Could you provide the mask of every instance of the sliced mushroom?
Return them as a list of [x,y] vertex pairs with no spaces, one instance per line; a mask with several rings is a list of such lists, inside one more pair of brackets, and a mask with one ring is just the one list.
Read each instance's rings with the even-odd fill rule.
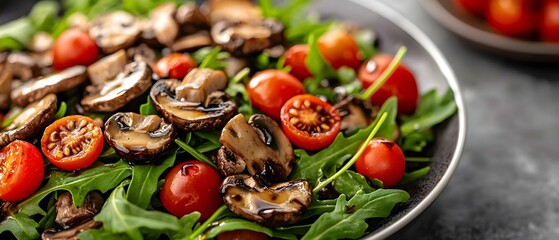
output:
[[31,79],[36,75],[34,74],[39,72],[36,61],[32,57],[26,53],[22,52],[13,52],[8,55],[7,59],[6,59],[9,65],[12,69],[12,73],[14,78],[21,79],[19,80],[26,81]]
[[362,101],[357,99],[350,96],[351,97],[346,97],[334,105],[337,110],[342,118],[342,123],[341,130],[345,133],[351,133],[358,129],[362,129],[368,126],[373,122],[374,118],[373,114],[375,112],[372,105],[369,101]]
[[72,228],[71,227],[91,219],[98,213],[100,212],[102,207],[104,203],[104,198],[100,193],[96,191],[92,191],[87,194],[84,201],[82,205],[78,208],[73,204],[72,195],[68,192],[64,192],[58,196],[57,202],[55,203],[56,213],[55,223],[62,227],[64,229]]
[[127,52],[128,58],[132,60],[132,61],[141,62],[146,62],[150,68],[154,69],[153,68],[155,64],[157,59],[155,51],[147,45],[145,44],[140,44],[140,45],[128,49]]
[[146,116],[130,112],[128,113],[118,113],[109,118],[105,124],[105,136],[107,141],[119,156],[136,162],[141,161],[148,163],[158,155],[167,149],[173,141],[176,134],[175,129],[172,124],[166,122],[158,116],[154,115]]
[[86,77],[86,67],[82,66],[75,66],[56,73],[38,78],[34,80],[26,82],[17,88],[12,90],[11,95],[11,99],[16,105],[23,106],[38,100],[51,93],[57,93],[66,91],[76,87],[85,81]]
[[[14,120],[10,125],[3,129],[0,129],[0,148],[16,140],[26,140],[38,133],[50,123],[57,111],[57,99],[55,94],[49,94],[40,100],[30,104],[26,107],[23,110]],[[14,108],[12,111],[16,111]],[[12,113],[8,113],[9,116]]]
[[212,41],[210,34],[206,31],[201,31],[199,32],[194,34],[188,35],[178,39],[172,44],[171,49],[175,52],[188,52],[193,51],[199,49],[203,47],[211,46],[213,42]]
[[[251,175],[258,175],[260,178],[269,182],[276,182],[283,181],[290,173],[292,169],[294,161],[294,157],[292,145],[276,122],[264,115],[260,114],[256,114],[251,117],[248,123],[243,115],[239,114],[227,123],[223,129],[219,142],[236,156],[235,160],[245,162],[247,172]],[[224,165],[226,160],[230,166],[232,158],[222,158],[218,154],[218,164]],[[234,174],[241,173],[236,171]]]
[[108,81],[102,85],[91,85],[86,88],[86,96],[82,99],[81,104],[86,112],[112,112],[124,106],[133,99],[141,95],[148,90],[151,85],[151,81],[152,69],[144,62],[133,62],[126,65],[124,71],[120,73],[112,80]]
[[2,63],[1,65],[0,63],[0,110],[4,110],[9,108],[10,104],[10,93],[12,89],[12,72],[10,67],[6,63]]
[[89,20],[87,16],[84,13],[80,12],[74,12],[69,16],[67,21],[69,26],[67,27],[72,28],[77,28],[83,31],[87,32],[88,30],[89,24]]
[[225,71],[229,77],[233,77],[243,69],[248,66],[248,61],[244,58],[240,58],[231,57],[224,59],[225,65],[226,63],[226,67]]
[[112,54],[104,57],[93,64],[87,67],[88,76],[91,82],[95,85],[102,85],[107,81],[115,78],[119,73],[123,72],[125,66],[128,62],[128,58],[125,50],[120,50]]
[[177,8],[174,3],[167,3],[159,6],[151,11],[149,20],[145,23],[142,34],[142,38],[149,43],[156,43],[160,45],[170,46],[175,40],[179,33],[179,26],[174,17]]
[[54,228],[45,229],[42,234],[41,237],[42,240],[78,240],[78,235],[83,232],[92,229],[100,228],[103,224],[92,219],[88,221],[69,229],[63,230],[57,232]]
[[209,6],[209,17],[212,24],[214,24],[220,21],[237,22],[246,22],[257,21],[263,18],[261,10],[259,6],[255,4],[252,0],[211,0]]
[[230,210],[244,218],[271,227],[278,227],[290,225],[298,221],[301,217],[304,211],[310,206],[312,198],[312,190],[309,182],[305,180],[293,180],[276,184],[269,186],[262,186],[255,177],[247,175],[234,175],[226,178],[223,182],[221,188],[224,201]]
[[180,5],[175,14],[175,19],[180,26],[182,30],[185,34],[192,34],[197,32],[201,30],[209,30],[210,26],[206,16],[203,15],[194,2],[187,2],[187,3]]
[[231,151],[226,148],[227,147],[222,146],[217,152],[217,164],[219,169],[223,176],[229,176],[233,175],[240,174],[246,171],[246,162],[238,156]]
[[267,19],[265,20],[246,22],[234,22],[222,21],[214,24],[211,31],[211,35],[214,42],[225,50],[237,56],[246,56],[260,53],[265,50],[284,43],[284,28],[283,24],[275,20]]
[[216,91],[220,91],[225,89],[227,85],[227,77],[223,71],[218,71],[210,69],[198,68],[194,68],[185,76],[183,80],[180,84],[175,90],[176,98],[182,101],[193,102],[204,102],[207,98],[209,94]]
[[134,16],[123,11],[117,11],[98,17],[90,23],[89,32],[90,36],[95,40],[98,46],[102,49],[104,53],[112,53],[130,46],[134,44],[139,38],[141,34],[141,26]]
[[53,39],[51,35],[49,33],[43,32],[37,32],[33,37],[29,43],[27,47],[28,47],[28,49],[34,52],[44,52],[48,51],[51,47],[53,43]]

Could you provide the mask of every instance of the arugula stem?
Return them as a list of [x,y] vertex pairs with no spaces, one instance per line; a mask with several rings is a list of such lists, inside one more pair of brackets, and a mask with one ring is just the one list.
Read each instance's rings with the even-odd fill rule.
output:
[[423,163],[427,163],[431,162],[431,158],[427,157],[407,157],[405,158],[406,162],[414,162]]
[[360,147],[356,154],[337,172],[332,176],[330,177],[325,181],[319,183],[313,190],[313,194],[318,194],[318,192],[344,173],[345,172],[354,164],[363,153],[368,144],[373,138],[380,129],[388,116],[388,113],[384,112],[381,116],[378,122],[369,135],[362,145]]
[[179,146],[198,160],[203,162],[211,166],[216,169],[218,169],[217,165],[212,161],[205,155],[201,153],[189,145],[182,141],[178,139],[175,140],[175,141]]
[[195,239],[202,234],[203,234],[210,224],[214,222],[226,209],[228,209],[226,205],[223,205],[215,211],[212,215],[189,236],[188,239],[192,240]]
[[376,81],[365,90],[362,94],[361,94],[357,96],[361,99],[370,99],[372,95],[378,91],[395,71],[399,65],[405,55],[407,51],[407,47],[403,46],[398,49],[398,50],[392,61],[391,61],[389,65],[383,72],[379,77],[377,81]]

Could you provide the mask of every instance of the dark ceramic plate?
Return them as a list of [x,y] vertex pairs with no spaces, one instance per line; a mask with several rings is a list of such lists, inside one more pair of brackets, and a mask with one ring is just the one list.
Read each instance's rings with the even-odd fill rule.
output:
[[547,43],[536,41],[525,40],[506,37],[492,32],[488,25],[483,20],[470,15],[453,5],[452,0],[421,0],[423,6],[431,16],[443,26],[470,44],[482,50],[509,58],[518,60],[536,62],[559,62],[559,44]]

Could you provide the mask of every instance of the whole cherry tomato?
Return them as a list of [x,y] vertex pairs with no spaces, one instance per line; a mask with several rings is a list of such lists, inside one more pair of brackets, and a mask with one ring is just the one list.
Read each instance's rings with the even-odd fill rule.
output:
[[484,17],[488,7],[488,0],[454,0],[455,5],[456,5],[470,13],[475,15]]
[[224,232],[220,234],[215,238],[218,240],[267,240],[271,238],[267,235],[263,233],[258,232],[249,230],[232,230],[234,231],[230,231]]
[[337,70],[343,66],[347,66],[354,69],[357,69],[361,63],[361,55],[359,47],[353,36],[346,31],[340,30],[339,29],[327,32],[318,39],[318,44],[319,50],[323,57],[330,63],[333,68]]
[[[415,112],[418,102],[419,93],[415,77],[411,71],[404,65],[400,64],[381,88],[371,97],[371,101],[380,107],[389,97],[394,96],[398,97],[398,114],[410,114]],[[381,74],[386,70],[393,58],[391,56],[383,54],[378,54],[372,58],[361,66],[358,76],[362,83],[364,88],[368,87],[376,81],[377,81]]]
[[305,94],[296,96],[288,100],[281,109],[281,123],[283,132],[293,144],[306,150],[318,150],[328,146],[332,143],[340,131],[341,125],[341,117],[337,110],[333,106],[328,103],[323,101],[319,98],[309,94]]
[[286,51],[284,55],[285,59],[285,65],[291,67],[290,73],[296,77],[300,80],[303,80],[307,78],[312,76],[305,62],[307,58],[309,50],[308,45],[303,44],[299,44],[291,47]]
[[94,40],[85,32],[76,28],[72,28],[65,31],[55,40],[52,47],[53,57],[53,65],[54,69],[59,71],[73,66],[80,65],[87,66],[95,62],[98,58],[98,48]]
[[222,180],[218,172],[213,168],[207,164],[196,160],[182,162],[170,170],[166,177],[160,193],[160,199],[165,209],[179,218],[185,215],[196,211],[202,214],[199,221],[207,220],[223,203],[220,188]]
[[512,37],[528,37],[535,33],[537,26],[537,13],[532,0],[490,0],[486,18],[490,25],[499,33]]
[[54,165],[64,170],[71,171],[88,167],[97,160],[103,148],[104,142],[103,132],[96,121],[88,117],[79,115],[75,115],[62,118],[54,122],[46,128],[41,140],[41,145],[42,151],[49,161]]
[[40,151],[32,144],[21,140],[17,140],[0,149],[0,199],[9,202],[16,202],[25,199],[34,193],[40,185],[44,176],[44,163]]
[[190,56],[186,54],[177,53],[173,53],[160,59],[156,64],[154,68],[154,72],[161,78],[170,78],[182,80],[192,69],[196,67],[196,62]]
[[392,141],[381,138],[374,138],[367,146],[365,150],[355,164],[357,172],[365,176],[370,179],[377,179],[383,182],[383,187],[388,188],[397,184],[402,178],[404,176],[406,164],[404,154],[398,145]]
[[539,27],[540,38],[544,41],[553,42],[559,42],[559,0],[545,0],[542,11],[541,16]]
[[257,73],[253,76],[248,85],[247,88],[252,104],[266,114],[276,120],[280,120],[280,111],[285,102],[294,96],[304,94],[305,90],[303,84],[295,77],[287,73],[273,69],[269,69]]

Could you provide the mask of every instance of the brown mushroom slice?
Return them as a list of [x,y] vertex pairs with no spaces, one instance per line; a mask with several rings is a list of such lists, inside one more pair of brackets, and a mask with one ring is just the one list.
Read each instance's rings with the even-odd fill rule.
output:
[[11,52],[8,56],[6,60],[9,65],[12,69],[12,73],[15,78],[25,81],[32,79],[36,75],[34,74],[39,72],[36,61],[29,54],[22,52]]
[[230,57],[225,59],[224,60],[224,61],[226,65],[225,71],[229,77],[233,77],[237,74],[243,69],[249,66],[248,60],[244,58],[240,58]]
[[183,32],[187,34],[192,34],[197,32],[201,30],[207,30],[210,28],[209,23],[206,17],[201,12],[194,2],[188,2],[179,6],[175,14],[175,19],[180,26]]
[[63,230],[57,232],[54,228],[45,229],[41,235],[41,240],[78,240],[78,235],[83,232],[92,229],[96,229],[102,227],[102,223],[95,221],[92,218],[91,220],[75,226],[69,229]]
[[88,76],[92,84],[97,85],[102,85],[107,81],[113,79],[120,73],[124,70],[125,66],[128,62],[128,58],[125,50],[120,50],[110,55],[106,56],[94,63],[87,67]]
[[158,116],[154,115],[142,115],[130,112],[128,113],[118,113],[109,118],[105,124],[105,130],[104,134],[107,141],[119,156],[136,162],[141,161],[148,163],[158,155],[167,149],[173,141],[176,134],[175,129],[172,124],[166,122]]
[[73,66],[75,67],[68,68],[60,72],[45,76],[24,83],[11,91],[11,99],[16,105],[25,106],[30,103],[38,100],[49,94],[63,92],[75,88],[86,80],[86,67],[82,66]]
[[72,195],[68,192],[64,192],[58,196],[57,201],[55,205],[56,212],[55,223],[62,227],[63,229],[67,229],[78,224],[93,218],[97,214],[99,213],[104,203],[104,199],[100,192],[96,191],[92,191],[87,194],[84,201],[82,205],[78,208],[73,204]]
[[0,110],[4,110],[9,108],[10,104],[10,93],[12,89],[12,72],[10,67],[5,63],[1,63],[0,66]]
[[134,44],[139,38],[141,34],[141,25],[133,15],[123,11],[117,11],[98,17],[90,23],[89,32],[90,36],[96,41],[97,45],[101,48],[104,53],[112,53],[130,46]]
[[132,61],[141,62],[145,62],[153,69],[157,60],[156,54],[154,50],[147,45],[145,44],[140,44],[140,45],[128,49],[127,52],[128,58],[132,60]]
[[174,17],[177,8],[174,3],[167,3],[159,6],[151,11],[149,19],[145,22],[142,34],[142,39],[149,43],[156,43],[157,45],[161,45],[170,46],[175,40],[179,33],[179,26]]
[[171,49],[175,52],[188,52],[193,51],[199,49],[203,47],[211,46],[213,42],[212,41],[210,34],[206,31],[201,31],[199,32],[194,34],[188,35],[178,39],[171,45]]
[[220,21],[237,22],[245,22],[256,21],[262,19],[263,15],[261,10],[259,6],[255,4],[252,0],[211,0],[209,6],[209,17],[212,24],[214,24]]
[[23,110],[14,120],[10,125],[3,129],[0,129],[0,148],[16,140],[25,140],[30,138],[42,131],[43,128],[50,123],[57,111],[57,99],[55,94],[49,94],[40,100],[30,104],[26,107]]
[[150,96],[157,111],[163,115],[165,119],[171,122],[181,129],[188,131],[200,131],[214,129],[225,125],[230,118],[235,114],[237,107],[236,103],[228,97],[222,91],[217,91],[210,94],[205,101],[206,104],[198,102],[189,102],[176,99],[175,90],[181,83],[179,80],[170,79],[166,80],[160,80],[155,83],[150,92]]
[[[223,129],[221,134],[220,141],[225,147],[237,156],[237,158],[245,162],[248,173],[252,175],[258,175],[260,178],[269,182],[276,182],[283,181],[290,173],[292,169],[294,161],[293,147],[276,122],[267,116],[260,114],[253,115],[248,122],[242,114],[238,114],[227,123]],[[224,160],[218,157],[218,162]]]
[[276,184],[269,186],[262,186],[255,177],[243,174],[226,177],[222,184],[221,189],[225,203],[231,211],[244,218],[271,227],[279,227],[293,224],[299,220],[306,209],[310,206],[312,198],[312,190],[309,182],[305,180],[293,180]]
[[183,101],[199,103],[205,102],[208,96],[212,93],[216,91],[220,91],[225,89],[227,85],[227,77],[223,71],[219,71],[210,69],[202,68],[194,68],[186,75],[181,83],[175,88],[176,99]]
[[113,112],[124,106],[133,99],[141,95],[148,90],[152,83],[151,81],[152,69],[144,62],[133,62],[126,65],[124,71],[120,73],[112,80],[108,81],[102,85],[91,85],[86,88],[86,96],[82,99],[81,104],[86,112]]
[[234,22],[222,21],[217,23],[212,27],[211,34],[213,41],[227,51],[237,56],[246,56],[260,53],[265,50],[284,43],[284,28],[283,24],[275,20],[267,19],[265,20],[246,22]]
[[217,152],[217,157],[216,155],[218,169],[219,169],[223,176],[229,176],[244,173],[246,170],[246,162],[238,156],[226,148],[227,147],[222,146]]

